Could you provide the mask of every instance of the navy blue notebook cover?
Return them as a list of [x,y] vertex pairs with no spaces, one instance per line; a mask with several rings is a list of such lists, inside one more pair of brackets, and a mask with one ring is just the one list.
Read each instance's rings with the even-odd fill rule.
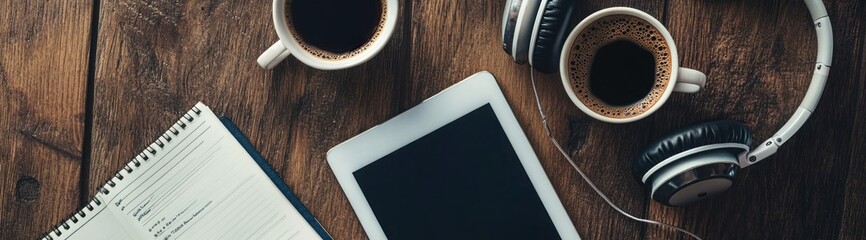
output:
[[325,240],[332,240],[332,238],[327,232],[295,195],[287,185],[283,182],[281,178],[266,161],[237,127],[233,124],[229,118],[224,116],[219,118],[223,124],[254,160],[276,186],[298,211],[315,231]]

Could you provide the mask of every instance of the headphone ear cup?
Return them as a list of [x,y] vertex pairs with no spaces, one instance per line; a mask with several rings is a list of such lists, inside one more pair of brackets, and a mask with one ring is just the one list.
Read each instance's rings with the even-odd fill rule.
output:
[[515,34],[516,17],[519,13],[520,0],[507,0],[505,8],[503,14],[501,38],[503,49],[510,56],[512,52],[512,44]]
[[533,30],[532,41],[530,45],[529,56],[530,64],[539,71],[546,73],[555,73],[558,69],[559,59],[566,35],[567,27],[575,7],[575,0],[548,0],[546,4],[540,7],[535,26]]
[[[700,123],[675,130],[649,144],[634,161],[632,168],[633,177],[638,181],[644,184],[652,191],[654,199],[668,205],[672,205],[669,198],[684,186],[677,186],[663,196],[657,196],[660,182],[665,183],[671,179],[684,173],[705,166],[710,166],[714,164],[725,163],[738,168],[737,155],[748,151],[752,140],[750,130],[743,123],[732,120],[719,120]],[[707,179],[690,179],[696,182],[688,182],[688,184],[700,182]],[[707,178],[720,177],[721,176],[714,175]],[[733,178],[732,170],[728,175]],[[696,174],[691,174],[690,177],[696,177]],[[720,169],[726,171],[731,169]]]
[[515,62],[522,64],[528,61],[528,53],[530,50],[530,44],[533,40],[532,37],[536,19],[539,12],[539,6],[542,0],[510,0],[506,3],[506,7],[503,19],[503,26],[502,31],[503,47],[508,54],[513,58]]

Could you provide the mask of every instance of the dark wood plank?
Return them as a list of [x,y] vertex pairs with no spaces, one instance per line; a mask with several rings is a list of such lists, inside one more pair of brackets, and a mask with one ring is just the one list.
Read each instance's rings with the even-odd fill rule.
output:
[[[857,57],[845,59],[837,57],[833,65],[849,68],[851,74],[847,76],[850,80],[841,84],[847,84],[853,91],[845,92],[851,96],[849,100],[855,103],[854,107],[846,112],[842,112],[839,118],[845,118],[853,121],[850,142],[851,146],[849,160],[847,167],[847,179],[845,183],[845,197],[841,215],[841,221],[837,238],[844,239],[866,239],[866,205],[864,201],[866,197],[866,80],[866,55],[864,51],[866,47],[866,14],[866,4],[861,1],[847,4],[842,4],[834,9],[840,15],[833,20],[840,20],[849,17],[857,20],[844,23],[843,30],[835,35],[849,40],[849,46],[843,46],[841,50],[859,53],[859,61]],[[841,56],[848,57],[848,53]]]
[[[337,239],[357,239],[366,236],[326,162],[326,151],[331,147],[397,114],[400,96],[404,91],[408,67],[405,63],[409,55],[407,35],[402,20],[387,47],[369,62],[347,70],[325,71],[313,69],[292,58],[280,64],[272,71],[260,69],[254,62],[258,55],[278,39],[271,21],[271,1],[247,2],[219,1],[146,1],[123,0],[102,2],[95,87],[93,162],[91,166],[90,190],[98,187],[197,101],[201,100],[217,112],[230,116],[330,233]],[[400,18],[407,19],[409,15],[401,11]]]
[[[726,194],[708,202],[680,209],[668,208],[656,203],[650,203],[650,217],[686,227],[709,239],[830,239],[838,237],[843,204],[846,200],[846,176],[851,175],[862,178],[862,172],[849,172],[849,164],[862,164],[862,160],[852,160],[851,149],[863,140],[852,138],[853,123],[850,110],[864,108],[856,101],[863,82],[855,76],[862,63],[848,59],[859,59],[862,46],[862,29],[859,36],[850,32],[859,22],[858,17],[863,15],[861,4],[849,2],[827,4],[833,25],[835,41],[834,61],[828,85],[820,104],[801,132],[786,144],[777,155],[739,173],[737,185]],[[762,141],[771,136],[791,115],[804,95],[810,79],[815,57],[815,36],[807,9],[801,1],[671,1],[668,24],[680,50],[684,52],[683,65],[705,70],[710,78],[709,87],[702,93],[691,96],[674,96],[670,104],[654,116],[656,132],[660,135],[674,127],[706,119],[730,118],[742,121],[751,127],[756,141]],[[673,231],[654,229],[647,234],[652,239],[670,239],[678,236]]]
[[32,239],[40,237],[79,206],[79,179],[82,162],[90,21],[91,1],[3,1],[0,5],[0,37],[4,42],[0,47],[0,106],[4,107],[0,114],[0,197],[0,236],[11,239]]
[[[619,239],[636,239],[642,236],[645,225],[625,219],[606,205],[578,175],[547,139],[536,108],[531,86],[528,66],[516,64],[502,49],[500,37],[502,13],[506,1],[416,1],[413,10],[411,75],[406,105],[413,105],[476,72],[484,70],[490,71],[497,79],[517,118],[535,149],[548,176],[581,235],[588,239],[602,239],[614,236]],[[652,121],[642,121],[635,124],[619,125],[601,123],[580,112],[567,97],[557,74],[536,74],[539,90],[555,136],[579,162],[579,166],[621,207],[636,215],[643,216],[645,199],[641,186],[635,183],[630,174],[631,156],[642,146],[633,143],[634,139],[647,139]],[[638,1],[578,1],[578,7],[573,20],[575,24],[585,16],[602,8],[625,5],[639,8],[661,19],[664,12],[663,2]],[[613,149],[605,146],[620,146]]]
[[[866,198],[866,145],[863,141],[866,137],[866,117],[864,113],[862,104],[866,101],[861,93],[857,99],[858,107],[857,113],[854,122],[853,131],[851,137],[852,144],[847,171],[847,179],[845,183],[845,188],[844,203],[841,214],[841,221],[838,232],[839,239],[866,239],[866,232],[862,229],[866,229],[866,207],[863,203]],[[860,81],[857,89],[862,90],[866,88],[863,84],[864,82]],[[861,70],[858,76],[864,76],[866,73]],[[861,58],[861,62],[866,61]]]

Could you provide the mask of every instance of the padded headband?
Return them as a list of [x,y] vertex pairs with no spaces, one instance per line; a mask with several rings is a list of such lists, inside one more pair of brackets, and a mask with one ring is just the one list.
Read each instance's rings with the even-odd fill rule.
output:
[[742,169],[766,158],[773,154],[800,129],[813,112],[823,92],[829,73],[832,59],[833,49],[833,42],[832,29],[825,6],[821,0],[804,0],[810,12],[817,35],[817,55],[811,82],[803,100],[791,118],[774,135],[752,151],[748,153],[748,157],[739,159],[739,164]]

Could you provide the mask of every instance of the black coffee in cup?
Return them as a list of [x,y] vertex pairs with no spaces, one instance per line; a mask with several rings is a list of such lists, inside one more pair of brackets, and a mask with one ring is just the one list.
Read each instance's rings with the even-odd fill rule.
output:
[[306,50],[321,58],[337,60],[353,56],[363,51],[376,39],[384,26],[386,6],[384,0],[288,0],[286,6],[286,21],[297,42]]
[[627,106],[638,102],[649,94],[654,82],[656,69],[656,60],[652,53],[639,45],[627,39],[607,43],[596,50],[589,73],[589,91],[601,101],[612,106]]
[[583,104],[594,112],[607,117],[616,118],[626,118],[642,114],[659,101],[666,90],[670,79],[671,66],[670,49],[662,33],[652,25],[644,20],[630,15],[616,15],[601,18],[587,26],[577,37],[568,58],[568,68],[572,90]]

